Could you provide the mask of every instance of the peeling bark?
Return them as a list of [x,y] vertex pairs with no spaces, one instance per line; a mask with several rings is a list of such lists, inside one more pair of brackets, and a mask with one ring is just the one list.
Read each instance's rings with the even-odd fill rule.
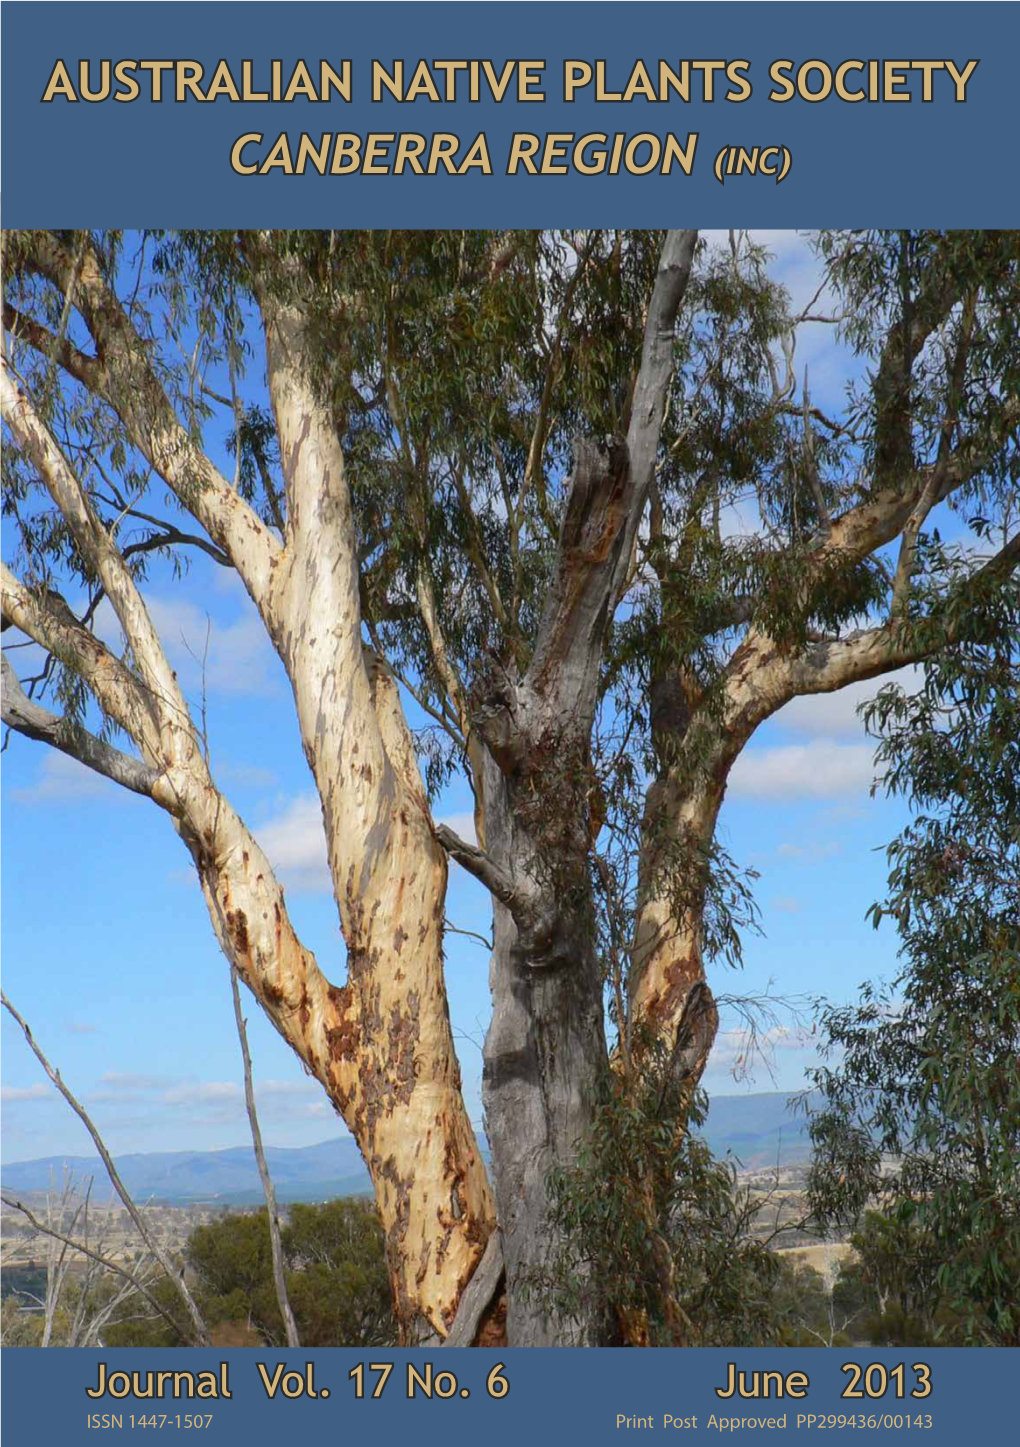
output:
[[326,1031],[326,1057],[321,1063],[334,1100],[361,1149],[375,1184],[402,1331],[407,1339],[432,1332],[444,1336],[496,1223],[483,1162],[463,1102],[443,978],[442,935],[447,877],[446,854],[435,837],[411,738],[391,671],[362,643],[356,543],[342,455],[332,420],[302,369],[301,315],[263,298],[271,397],[276,413],[288,502],[288,544],[275,576],[269,615],[275,641],[291,679],[304,748],[322,803],[328,855],[348,956],[347,983],[329,992],[334,1021]]
[[[141,764],[99,753],[86,738],[73,747],[77,758],[131,775],[169,815],[191,854],[217,938],[230,961],[307,1068],[320,1081],[357,1140],[375,1183],[402,1332],[406,1339],[445,1334],[496,1221],[483,1163],[463,1102],[442,977],[442,928],[447,871],[445,854],[433,835],[410,737],[391,674],[362,651],[347,497],[338,445],[301,376],[283,366],[273,374],[296,526],[286,556],[273,558],[273,588],[262,601],[294,685],[304,742],[322,797],[331,864],[348,948],[348,983],[333,987],[293,930],[280,886],[265,854],[210,776],[189,711],[124,560],[96,518],[80,485],[27,398],[13,384],[4,366],[5,414],[96,568],[133,648],[141,679],[126,670],[95,637],[3,571],[3,616],[74,664],[107,712],[129,732],[143,754]],[[8,716],[28,731],[58,726],[25,714],[15,695]]]

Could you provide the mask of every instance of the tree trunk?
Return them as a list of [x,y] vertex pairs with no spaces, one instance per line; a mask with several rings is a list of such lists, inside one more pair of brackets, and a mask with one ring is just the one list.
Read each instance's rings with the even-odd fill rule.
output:
[[360,1146],[376,1190],[402,1337],[407,1342],[447,1332],[496,1221],[483,1160],[465,1107],[446,1000],[442,949],[448,861],[434,833],[411,737],[392,673],[362,643],[356,538],[343,460],[333,418],[307,378],[304,321],[299,312],[263,300],[269,380],[288,498],[287,545],[275,578],[270,613],[271,632],[292,683],[304,750],[321,798],[330,867],[347,950],[348,982],[328,992],[335,1019],[327,1030],[328,1058],[312,1065]]
[[[494,946],[490,970],[493,1011],[484,1049],[483,1093],[508,1291],[507,1334],[511,1346],[596,1345],[599,1325],[594,1319],[575,1323],[558,1320],[543,1300],[541,1283],[559,1249],[547,1191],[548,1172],[557,1164],[568,1164],[591,1123],[594,1101],[607,1068],[600,969],[595,954],[589,895],[574,898],[566,890],[560,896],[561,907],[538,943],[532,933],[520,930],[508,906],[497,901],[494,907]],[[490,760],[485,775],[486,837],[489,855],[513,877],[536,885],[534,844],[514,817],[508,782]]]
[[[707,858],[722,797],[722,786],[693,786],[684,795],[668,777],[650,785],[646,807],[645,851],[639,869],[639,902],[635,936],[633,965],[628,983],[628,1025],[633,1049],[657,1040],[672,1052],[687,1001],[696,986],[706,986],[704,962],[704,915],[706,900]],[[718,1021],[712,1010],[701,1013],[695,1059],[687,1060],[685,1068],[694,1071],[692,1085],[697,1085],[714,1041]]]
[[613,610],[625,591],[640,521],[654,472],[672,356],[673,326],[688,281],[698,233],[668,232],[647,311],[640,369],[636,372],[628,434],[602,443],[576,438],[571,476],[561,519],[555,564],[527,674],[498,672],[471,720],[488,748],[484,771],[485,852],[450,850],[489,885],[494,897],[493,1016],[486,1042],[483,1087],[508,1288],[508,1333],[510,1345],[596,1344],[602,1332],[594,1312],[577,1324],[552,1318],[538,1288],[559,1250],[548,1198],[548,1173],[553,1166],[569,1166],[593,1119],[599,1087],[607,1072],[602,973],[596,948],[590,867],[594,786],[591,743],[604,645]]

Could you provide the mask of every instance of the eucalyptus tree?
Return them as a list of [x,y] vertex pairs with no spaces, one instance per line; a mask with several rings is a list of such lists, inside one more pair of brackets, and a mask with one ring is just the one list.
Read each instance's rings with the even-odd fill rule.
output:
[[[916,692],[888,685],[869,709],[889,789],[909,798],[916,811],[910,826],[889,846],[889,896],[871,911],[876,927],[888,917],[899,933],[901,969],[888,988],[867,985],[858,1003],[827,1010],[822,1034],[832,1063],[815,1072],[824,1105],[811,1123],[816,1150],[810,1185],[818,1216],[855,1225],[861,1274],[882,1294],[898,1294],[901,1317],[931,1323],[952,1342],[1020,1345],[1020,792],[1020,590],[1015,579],[991,597],[971,597],[965,636],[956,650],[927,659]],[[883,1154],[896,1160],[892,1174],[882,1169]],[[991,628],[981,614],[991,606],[997,615]]]
[[[997,526],[1009,518],[1016,477],[1018,264],[1016,236],[1002,233],[838,233],[817,240],[831,300],[860,375],[837,416],[817,407],[795,365],[798,316],[745,235],[714,252],[692,231],[189,233],[143,235],[62,231],[9,234],[4,241],[6,506],[18,532],[3,574],[3,617],[53,656],[54,709],[22,690],[5,660],[5,722],[153,799],[183,839],[223,952],[352,1129],[374,1180],[403,1337],[493,1340],[503,1292],[511,1344],[564,1341],[557,1312],[522,1286],[556,1251],[547,1181],[578,1149],[609,1086],[642,1101],[653,1060],[666,1129],[677,1139],[718,1025],[706,968],[737,957],[747,889],[714,837],[729,771],[758,726],[788,700],[874,677],[952,644],[970,587],[995,587],[1017,563],[1018,534],[992,533],[961,579],[930,518],[942,506]],[[267,854],[212,775],[200,731],[144,601],[145,564],[198,547],[237,572],[289,677],[303,746],[319,796],[347,963],[319,963],[298,936]],[[483,1087],[491,1181],[464,1108],[443,978],[444,900],[451,857],[490,891],[495,929]],[[438,788],[459,769],[475,795],[475,839],[460,838],[430,812]],[[667,1295],[670,1269],[652,1187],[636,1164],[635,1194]],[[90,627],[100,596],[114,607],[127,646],[120,657]],[[73,614],[59,592],[69,576],[85,587],[88,607]],[[265,396],[241,379],[258,346],[264,354]],[[232,475],[213,460],[225,432],[236,459]],[[591,1319],[581,1339],[599,1341],[603,1318]]]

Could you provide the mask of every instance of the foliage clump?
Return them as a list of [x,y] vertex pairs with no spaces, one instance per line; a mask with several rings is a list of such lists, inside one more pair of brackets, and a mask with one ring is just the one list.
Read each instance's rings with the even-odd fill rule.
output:
[[[900,935],[901,969],[888,988],[865,986],[858,1003],[827,1010],[823,1023],[832,1063],[815,1074],[826,1103],[811,1125],[815,1151],[811,1194],[820,1219],[856,1226],[871,1250],[882,1233],[891,1235],[900,1313],[905,1321],[921,1311],[926,1331],[989,1344],[1020,1345],[1020,736],[1020,594],[1011,582],[998,597],[994,643],[980,642],[981,608],[973,609],[973,635],[955,652],[937,654],[926,664],[916,692],[887,686],[868,713],[890,791],[906,796],[918,811],[911,825],[889,848],[889,897],[871,910],[875,925],[892,918]],[[872,1201],[880,1201],[885,1217],[861,1214]]]
[[[295,1204],[289,1208],[289,1221],[281,1232],[288,1294],[303,1347],[389,1345],[397,1340],[381,1225],[372,1201],[354,1197],[318,1204]],[[265,1209],[254,1212],[232,1212],[192,1232],[185,1250],[186,1267],[196,1280],[196,1296],[216,1345],[279,1346],[286,1338],[273,1283],[270,1238]],[[179,1345],[186,1339],[162,1323],[131,1323],[112,1329],[107,1335],[108,1345]],[[166,1303],[174,1309],[171,1291]]]
[[[690,1098],[664,1050],[651,1043],[642,1054],[638,1079],[615,1073],[595,1113],[595,1127],[570,1166],[552,1171],[548,1184],[562,1246],[549,1269],[529,1283],[561,1317],[578,1322],[601,1317],[609,1337],[621,1344],[640,1346],[730,1346],[760,1344],[775,1337],[772,1290],[780,1269],[779,1259],[753,1230],[759,1209],[748,1190],[738,1187],[735,1163],[716,1159],[696,1132],[707,1116],[708,1098],[700,1091]],[[688,1130],[677,1131],[678,1115],[686,1118]]]

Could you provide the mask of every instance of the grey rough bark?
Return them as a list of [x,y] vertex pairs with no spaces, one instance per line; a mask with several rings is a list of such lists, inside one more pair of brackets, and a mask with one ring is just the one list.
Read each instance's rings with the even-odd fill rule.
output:
[[[609,621],[624,581],[653,475],[672,360],[673,329],[693,263],[697,231],[667,234],[648,313],[627,438],[612,439],[603,449],[577,438],[551,583],[531,662],[524,677],[496,676],[472,720],[489,749],[483,777],[486,856],[513,888],[494,900],[494,946],[490,969],[493,1013],[484,1048],[483,1092],[508,1289],[507,1329],[513,1344],[539,1346],[561,1343],[566,1325],[551,1317],[536,1282],[559,1249],[546,1187],[551,1166],[569,1160],[588,1128],[608,1063],[603,1016],[601,965],[596,954],[593,901],[588,871],[592,782],[591,737],[599,673]],[[579,1324],[578,1344],[596,1344],[602,1324],[594,1319]]]
[[7,656],[0,656],[2,670],[2,717],[5,724],[28,738],[48,744],[129,790],[150,797],[158,777],[158,771],[98,739],[76,722],[52,713],[28,698],[21,686]]

